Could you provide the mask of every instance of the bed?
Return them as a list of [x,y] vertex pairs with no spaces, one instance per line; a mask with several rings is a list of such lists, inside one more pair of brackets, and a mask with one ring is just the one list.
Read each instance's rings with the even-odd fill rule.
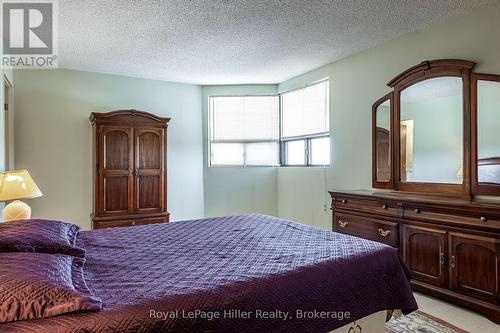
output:
[[323,230],[266,215],[241,215],[132,227],[78,232],[76,244],[86,250],[84,276],[89,289],[102,300],[102,311],[66,314],[48,318],[0,324],[0,332],[98,332],[329,332],[343,327],[347,333],[354,322],[377,314],[385,319],[385,311],[399,309],[405,314],[418,309],[409,285],[409,272],[395,249],[380,243]]

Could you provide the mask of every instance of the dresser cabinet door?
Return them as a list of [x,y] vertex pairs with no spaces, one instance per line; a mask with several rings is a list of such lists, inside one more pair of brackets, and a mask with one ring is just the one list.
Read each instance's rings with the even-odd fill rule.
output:
[[165,206],[165,185],[164,172],[165,150],[165,133],[164,129],[150,128],[146,129],[136,129],[135,134],[135,167],[135,213],[150,213],[163,211]]
[[500,287],[498,277],[498,272],[500,271],[499,244],[500,240],[472,235],[451,232],[449,233],[450,273],[450,278],[451,288],[465,294],[491,301],[497,302],[499,295],[498,291]]
[[446,272],[445,268],[446,252],[446,239],[447,232],[442,230],[424,227],[408,225],[403,225],[403,256],[413,275],[414,279],[438,286],[445,286],[446,282]]
[[98,210],[102,216],[110,216],[127,214],[133,212],[133,171],[134,167],[133,154],[133,129],[128,127],[110,126],[101,126],[99,130],[98,143],[99,155],[97,168],[98,172],[98,177],[97,181],[99,190],[96,194],[103,197],[97,199]]

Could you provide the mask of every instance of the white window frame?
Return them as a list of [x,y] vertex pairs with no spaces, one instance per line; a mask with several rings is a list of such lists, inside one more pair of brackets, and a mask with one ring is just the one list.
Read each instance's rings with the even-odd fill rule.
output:
[[[317,134],[293,137],[290,137],[285,139],[281,139],[280,144],[280,167],[316,167],[331,166],[331,153],[330,156],[330,160],[328,164],[312,164],[311,140],[322,138],[330,138],[330,148],[331,146],[331,140],[329,132],[323,132]],[[304,147],[306,148],[304,152],[305,156],[304,158],[305,164],[288,164],[287,161],[288,155],[286,142],[292,142],[294,141],[305,141]]]
[[[310,134],[283,138],[282,136],[283,130],[282,114],[283,114],[282,102],[283,94],[307,88],[323,82],[328,82],[327,88],[328,90],[326,103],[326,107],[328,114],[328,121],[330,121],[329,95],[329,78],[325,78],[303,86],[285,91],[279,93],[280,99],[280,116],[279,120],[280,130],[280,167],[321,167],[330,166],[332,163],[332,159],[331,150],[332,142],[330,134],[330,130],[329,131]],[[312,164],[311,140],[318,138],[330,138],[330,160],[328,164]],[[287,164],[287,154],[286,143],[292,141],[300,141],[305,140],[305,152],[304,150],[305,158],[305,164]],[[330,129],[329,124],[328,127]]]
[[[329,78],[325,78],[306,85],[275,94],[262,94],[208,95],[208,140],[208,167],[299,167],[327,167],[332,165],[332,156],[331,152],[332,142],[330,131],[322,132],[300,136],[289,137],[285,138],[282,137],[283,129],[282,115],[283,111],[282,106],[282,96],[286,93],[307,88],[314,85],[327,81],[329,91]],[[278,112],[279,138],[275,140],[212,140],[213,120],[213,98],[217,97],[278,97]],[[247,145],[252,143],[276,143],[278,147],[277,165],[269,165],[259,164],[261,165],[247,164]],[[212,164],[212,144],[218,143],[232,143],[243,144],[243,164]],[[328,164],[312,164],[311,140],[319,138],[330,138],[330,160]],[[287,164],[287,154],[286,143],[292,141],[300,141],[305,140],[305,164],[295,165]],[[330,95],[328,90],[326,104],[327,102],[328,121],[330,121],[329,97]]]
[[[276,167],[280,166],[280,139],[272,140],[212,140],[213,120],[214,120],[213,113],[213,98],[222,97],[278,97],[278,117],[280,117],[281,101],[279,94],[248,94],[244,95],[212,95],[208,96],[208,107],[209,111],[208,118],[208,166],[217,168],[222,167]],[[243,164],[212,164],[212,144],[216,144],[218,143],[232,143],[243,144]],[[276,143],[278,147],[277,164],[247,164],[247,145],[252,143]],[[281,119],[278,118],[278,125]]]

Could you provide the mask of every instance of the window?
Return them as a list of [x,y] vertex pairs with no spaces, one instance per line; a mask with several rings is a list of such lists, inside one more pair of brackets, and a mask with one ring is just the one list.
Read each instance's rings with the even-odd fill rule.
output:
[[328,79],[307,87],[272,96],[209,96],[209,166],[319,166],[330,165],[329,107],[328,106],[329,94]]
[[297,166],[330,165],[329,109],[328,102],[329,96],[328,80],[325,80],[305,88],[299,89],[281,94],[281,131],[282,153],[282,165]]
[[279,162],[279,96],[211,96],[209,100],[210,166],[277,166]]

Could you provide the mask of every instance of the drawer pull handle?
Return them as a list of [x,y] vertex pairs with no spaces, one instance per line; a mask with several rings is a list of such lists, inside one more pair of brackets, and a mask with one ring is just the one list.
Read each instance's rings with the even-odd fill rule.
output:
[[382,208],[386,210],[387,208],[388,210],[388,205],[384,204],[383,203]]
[[480,221],[484,223],[485,222],[487,222],[487,218],[485,217],[480,217]]
[[348,200],[344,199],[340,201],[344,204],[348,202],[346,201]]
[[417,215],[418,214],[422,211],[418,208],[415,208],[414,211]]
[[440,265],[444,265],[445,261],[444,253],[442,251],[440,254]]
[[450,265],[452,269],[455,268],[456,264],[455,260],[455,256],[451,256]]
[[341,228],[345,228],[348,224],[347,220],[346,222],[344,222],[340,220],[338,220],[338,224]]
[[383,237],[388,237],[390,235],[391,231],[389,230],[384,230],[380,228],[378,230],[378,234]]

